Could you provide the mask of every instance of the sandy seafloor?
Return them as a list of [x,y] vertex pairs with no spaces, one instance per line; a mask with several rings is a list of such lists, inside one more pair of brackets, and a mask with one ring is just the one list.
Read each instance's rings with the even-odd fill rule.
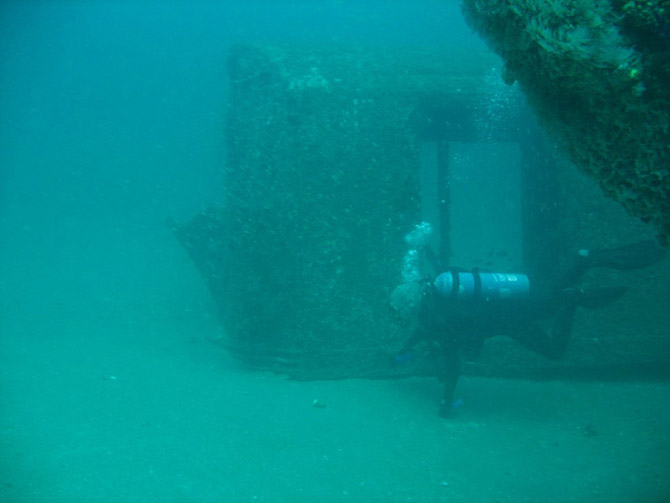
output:
[[215,309],[201,278],[164,223],[168,215],[183,221],[223,194],[220,172],[225,156],[222,133],[227,81],[225,54],[230,44],[247,41],[332,41],[375,46],[465,47],[479,39],[464,26],[456,2],[383,2],[385,15],[380,15],[375,2],[316,2],[325,9],[307,12],[300,2],[210,2],[205,9],[193,9],[193,2],[46,2],[34,12],[31,2],[3,2],[3,84],[0,151],[0,503],[345,502],[514,502],[670,502],[670,382],[527,381],[465,378],[458,389],[464,405],[451,421],[437,418],[438,383],[432,380],[298,382],[243,367],[211,340],[221,336]]
[[245,368],[208,340],[220,335],[213,308],[200,279],[183,252],[160,232],[159,244],[125,252],[136,268],[125,277],[113,269],[123,265],[121,250],[108,249],[108,271],[100,254],[82,253],[58,275],[49,261],[14,253],[5,263],[2,298],[2,335],[0,339],[1,439],[0,501],[5,502],[394,502],[670,502],[670,384],[654,382],[536,382],[465,377],[458,392],[465,404],[451,421],[437,418],[438,383],[431,379],[384,381],[351,380],[320,382],[299,382]]

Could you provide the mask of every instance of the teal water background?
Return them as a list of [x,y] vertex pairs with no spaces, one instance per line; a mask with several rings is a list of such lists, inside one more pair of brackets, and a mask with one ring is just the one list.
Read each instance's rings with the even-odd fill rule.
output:
[[448,424],[434,416],[439,387],[433,380],[297,382],[242,368],[208,340],[220,335],[215,308],[200,277],[165,225],[166,217],[186,219],[220,198],[227,93],[226,52],[232,43],[264,41],[435,47],[481,44],[464,24],[456,2],[262,2],[2,2],[0,12],[0,502],[135,502],[460,501],[465,502],[668,501],[668,386],[662,383],[558,383],[465,379],[461,392],[467,398],[460,418]]

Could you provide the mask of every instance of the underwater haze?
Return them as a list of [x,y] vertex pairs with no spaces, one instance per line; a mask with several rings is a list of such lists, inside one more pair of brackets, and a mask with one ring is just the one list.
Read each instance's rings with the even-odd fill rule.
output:
[[657,381],[535,381],[466,377],[459,386],[464,405],[452,421],[436,417],[436,400],[441,390],[435,379],[299,381],[245,367],[212,341],[222,336],[218,309],[196,268],[167,226],[167,218],[185,221],[222,199],[228,84],[227,54],[234,44],[253,42],[445,49],[484,48],[483,42],[466,26],[457,1],[314,0],[310,1],[2,1],[0,14],[0,501],[9,503],[140,502],[538,502],[670,502],[670,384]]

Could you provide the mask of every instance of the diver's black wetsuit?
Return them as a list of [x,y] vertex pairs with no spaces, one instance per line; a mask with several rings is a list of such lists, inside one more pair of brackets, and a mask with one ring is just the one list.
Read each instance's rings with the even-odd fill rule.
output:
[[[438,379],[445,384],[440,411],[441,416],[447,416],[452,408],[453,396],[460,373],[460,356],[462,352],[476,357],[485,339],[498,335],[508,336],[534,352],[553,360],[560,359],[565,353],[569,342],[574,314],[579,306],[592,309],[604,306],[622,296],[625,291],[625,287],[610,287],[586,290],[574,286],[588,268],[599,266],[620,269],[630,269],[642,267],[658,262],[664,257],[664,251],[653,242],[645,242],[610,250],[593,252],[591,258],[580,257],[552,292],[543,298],[531,297],[527,299],[461,301],[443,296],[435,288],[432,281],[427,280],[423,283],[418,326],[398,354],[408,354],[418,342],[425,341],[430,345]],[[553,319],[552,329],[547,333],[539,323],[547,319]]]
[[[509,336],[530,349],[550,359],[560,359],[565,352],[569,341],[573,316],[578,306],[577,295],[566,294],[564,299],[557,298],[539,302],[527,300],[489,301],[460,301],[446,298],[437,292],[432,282],[426,281],[423,289],[419,315],[419,325],[399,353],[409,353],[418,342],[424,341],[429,344],[437,376],[444,386],[440,415],[446,415],[450,410],[453,400],[453,395],[460,373],[461,353],[477,356],[485,339],[498,335]],[[554,315],[555,320],[553,329],[548,333],[539,325],[539,321]]]

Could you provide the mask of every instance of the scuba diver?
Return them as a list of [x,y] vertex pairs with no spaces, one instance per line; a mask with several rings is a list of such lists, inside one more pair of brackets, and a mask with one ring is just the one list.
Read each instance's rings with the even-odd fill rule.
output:
[[[415,265],[408,268],[412,273],[403,275],[407,281],[395,289],[391,299],[391,306],[405,321],[410,312],[419,312],[412,334],[394,358],[395,365],[405,363],[412,358],[413,350],[420,342],[427,345],[439,380],[444,386],[439,411],[440,417],[449,417],[459,401],[454,402],[454,392],[460,375],[461,355],[472,357],[478,356],[485,340],[496,335],[508,336],[527,348],[549,359],[558,360],[565,354],[570,338],[573,318],[578,308],[595,309],[608,305],[622,296],[626,292],[626,287],[580,288],[577,284],[586,271],[597,266],[621,270],[642,268],[656,263],[663,259],[666,251],[653,241],[644,241],[613,249],[589,251],[581,249],[573,265],[557,284],[545,295],[531,295],[528,277],[522,274],[503,274],[452,269],[442,273],[432,280],[426,278],[416,279],[417,269]],[[552,327],[548,332],[541,324],[545,320],[553,320]],[[411,250],[405,260],[416,251],[410,261],[415,260],[418,250]]]

